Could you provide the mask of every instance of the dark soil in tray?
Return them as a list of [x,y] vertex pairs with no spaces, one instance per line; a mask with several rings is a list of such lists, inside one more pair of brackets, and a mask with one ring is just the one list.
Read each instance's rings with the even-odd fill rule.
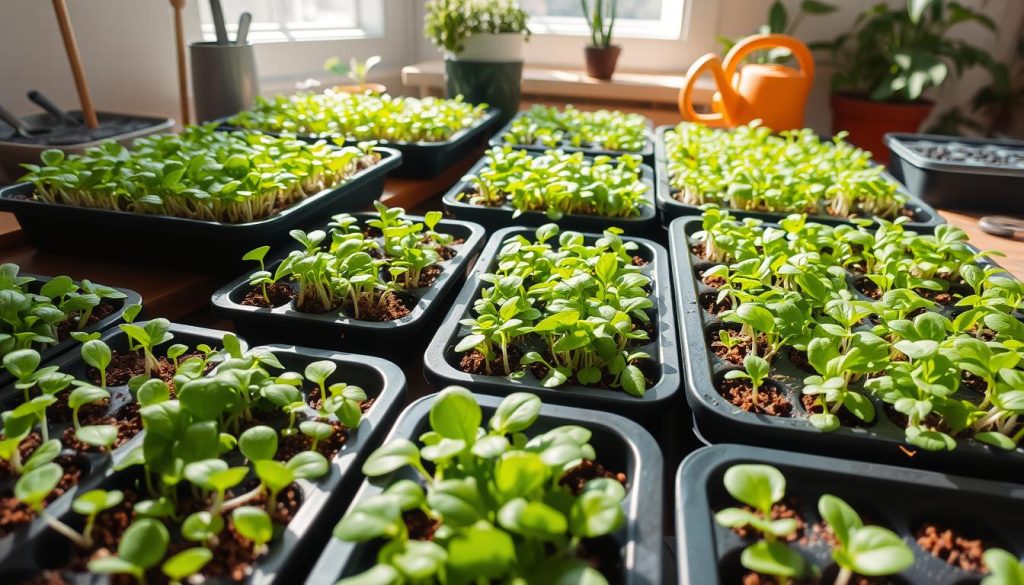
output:
[[[80,319],[80,315],[71,315],[56,325],[58,342],[69,338],[72,331],[80,330],[78,323]],[[116,309],[113,304],[106,302],[102,302],[95,307],[87,320],[84,327],[92,326],[114,313]]]
[[920,155],[932,160],[951,163],[968,164],[1024,169],[1024,151],[1004,148],[993,145],[983,145],[975,146],[953,142],[942,143],[905,141],[906,146]]

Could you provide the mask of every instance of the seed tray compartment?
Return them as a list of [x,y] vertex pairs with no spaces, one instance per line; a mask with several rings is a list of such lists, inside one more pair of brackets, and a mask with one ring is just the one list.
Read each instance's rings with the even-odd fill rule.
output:
[[505,137],[510,131],[516,120],[526,116],[526,112],[520,112],[490,139],[489,143],[491,147],[510,146],[517,149],[542,153],[548,150],[561,150],[565,152],[582,152],[591,156],[606,155],[615,157],[628,154],[641,156],[647,165],[653,166],[655,162],[653,132],[653,124],[647,119],[647,129],[645,133],[645,145],[641,151],[628,151],[608,149],[600,147],[575,146],[568,140],[564,140],[554,147],[535,144],[520,144],[506,141]]

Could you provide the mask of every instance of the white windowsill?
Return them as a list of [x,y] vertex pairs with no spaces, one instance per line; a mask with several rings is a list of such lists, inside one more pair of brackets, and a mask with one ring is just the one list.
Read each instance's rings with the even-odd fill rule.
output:
[[[685,78],[681,75],[667,75],[644,73],[616,73],[612,81],[603,81],[590,78],[582,71],[526,66],[523,71],[522,92],[527,95],[659,104],[677,104],[679,90],[682,86]],[[402,72],[403,84],[407,87],[418,89],[422,95],[434,90],[444,90],[444,61],[429,61],[403,67]],[[694,94],[695,104],[708,104],[714,89],[713,82],[707,78],[698,81]]]

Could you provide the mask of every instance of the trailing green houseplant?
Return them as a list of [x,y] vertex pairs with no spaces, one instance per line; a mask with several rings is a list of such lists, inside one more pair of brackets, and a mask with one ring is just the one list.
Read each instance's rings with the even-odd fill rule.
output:
[[[511,583],[542,582],[607,583],[606,577],[578,554],[593,539],[610,534],[625,523],[622,502],[626,495],[624,475],[601,477],[583,482],[574,480],[577,469],[592,464],[599,455],[590,443],[591,431],[579,426],[561,426],[543,433],[529,432],[540,414],[541,400],[528,393],[513,393],[503,400],[485,427],[481,408],[466,388],[450,387],[440,393],[432,405],[429,417],[431,430],[420,437],[421,446],[404,439],[393,439],[369,456],[362,469],[368,477],[383,477],[409,466],[417,478],[393,480],[383,493],[358,502],[337,525],[334,536],[347,541],[384,541],[373,567],[364,573],[341,580],[346,585],[361,583]],[[431,527],[426,534],[418,524],[413,532],[407,517],[425,517]]]

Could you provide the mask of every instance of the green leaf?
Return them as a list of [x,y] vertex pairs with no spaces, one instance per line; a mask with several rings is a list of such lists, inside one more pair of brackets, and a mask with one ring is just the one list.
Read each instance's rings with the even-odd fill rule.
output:
[[342,579],[334,585],[398,585],[403,582],[400,574],[397,569],[390,565],[378,564],[372,568],[358,575]]
[[164,558],[169,541],[169,533],[161,521],[149,518],[144,518],[133,523],[123,534],[118,548],[118,556],[122,559],[137,567],[147,569],[154,566]]
[[209,549],[202,547],[193,547],[180,552],[171,557],[161,565],[162,572],[170,579],[176,581],[183,581],[202,570],[213,559],[213,554]]
[[33,509],[38,509],[42,503],[50,494],[60,481],[64,474],[63,468],[55,463],[47,463],[23,474],[16,482],[14,488],[14,495],[20,501]]
[[624,524],[625,518],[621,505],[621,499],[597,490],[586,490],[574,501],[570,514],[570,528],[573,534],[580,537],[592,538],[609,534]]
[[819,15],[828,14],[836,11],[838,8],[831,4],[817,0],[804,0],[801,4],[801,10],[811,15]]
[[739,501],[750,506],[763,513],[770,512],[772,505],[784,497],[786,485],[785,478],[779,470],[771,466],[758,464],[741,464],[730,467],[724,475],[724,485],[729,494]]
[[296,479],[301,479],[314,480],[324,476],[330,471],[330,465],[326,458],[318,452],[312,451],[304,451],[295,455],[288,461],[286,465],[292,472]]
[[550,506],[541,502],[518,498],[509,502],[500,508],[498,512],[498,523],[507,530],[525,537],[545,541],[553,540],[565,534],[568,528],[568,522],[562,513]]
[[105,510],[115,507],[123,501],[123,492],[116,490],[109,491],[101,489],[94,489],[76,498],[72,505],[72,509],[77,513],[84,516],[93,516]]
[[539,415],[541,407],[541,399],[534,394],[519,392],[506,396],[501,402],[490,420],[490,427],[495,431],[503,435],[513,433],[521,432],[533,425]]
[[444,437],[463,441],[470,446],[475,441],[477,430],[480,426],[482,419],[482,412],[471,392],[463,387],[451,386],[440,392],[435,399],[431,407],[429,416],[432,429]]
[[910,20],[914,25],[919,24],[926,10],[933,4],[935,0],[908,0],[907,7],[908,13]]
[[460,576],[470,583],[474,579],[482,579],[486,580],[499,579],[506,575],[515,558],[515,545],[510,535],[486,523],[478,523],[448,543],[448,568],[456,575]]
[[75,433],[76,438],[80,441],[89,445],[100,447],[107,447],[111,445],[116,441],[118,434],[117,427],[110,425],[87,425],[79,428]]
[[187,540],[195,542],[204,542],[217,535],[224,530],[225,525],[221,516],[213,514],[207,511],[198,511],[186,517],[181,526],[182,535]]
[[623,371],[621,379],[622,387],[628,394],[639,397],[643,397],[646,389],[646,380],[642,371],[637,366],[629,365]]
[[787,11],[781,0],[775,0],[769,9],[768,22],[770,32],[781,34],[786,32],[788,17]]
[[842,555],[836,554],[836,560],[842,565],[844,560],[848,560],[850,566],[856,573],[867,576],[875,576],[894,575],[914,565],[914,555],[912,550],[898,535],[887,529],[876,526],[865,526],[852,532],[848,546],[844,550],[846,559],[841,559]]
[[270,516],[262,509],[251,506],[242,506],[233,510],[231,515],[233,524],[240,534],[258,545],[262,545],[270,541],[273,536],[273,525]]
[[548,476],[548,467],[538,454],[522,451],[513,451],[505,454],[498,461],[494,469],[494,483],[498,492],[506,501],[520,497],[529,499],[534,493],[539,493]]
[[278,442],[277,433],[273,428],[263,425],[257,425],[246,430],[239,436],[238,443],[239,449],[244,456],[251,461],[272,459],[276,453],[278,448]]
[[252,463],[257,475],[260,479],[271,491],[275,493],[279,492],[295,481],[295,473],[284,463],[272,459],[268,460],[259,460]]
[[362,465],[362,473],[370,477],[378,477],[392,472],[407,465],[418,466],[420,463],[419,450],[410,440],[399,438],[390,441],[373,452]]
[[819,514],[832,530],[837,539],[844,548],[849,545],[851,533],[864,525],[854,509],[841,499],[828,493],[819,497],[818,508]]
[[798,578],[808,574],[808,563],[801,553],[778,541],[760,541],[744,549],[741,555],[741,565],[749,570],[768,575],[792,578]]
[[337,367],[335,362],[328,360],[322,360],[308,364],[305,369],[305,377],[311,381],[319,385],[323,385],[331,374],[333,374]]
[[369,499],[354,506],[342,519],[334,529],[334,536],[342,540],[356,542],[362,542],[381,537],[395,537],[403,527],[402,512],[397,497],[382,496]]
[[454,527],[461,527],[470,526],[485,516],[486,512],[486,507],[482,501],[475,479],[470,477],[462,479],[451,479],[437,482],[429,488],[427,495],[427,502],[430,509],[440,516],[444,524]]

